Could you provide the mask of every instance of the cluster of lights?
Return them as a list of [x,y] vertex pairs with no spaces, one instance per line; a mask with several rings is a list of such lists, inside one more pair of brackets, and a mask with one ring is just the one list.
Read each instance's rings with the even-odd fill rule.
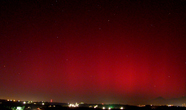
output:
[[[104,110],[107,108],[103,107],[101,108]],[[108,110],[111,110],[111,107],[108,107]]]
[[[23,104],[29,104],[33,103],[33,101],[23,101]],[[19,100],[18,102],[20,102]]]
[[21,101],[19,100],[17,100],[13,99],[15,100],[9,99],[6,100],[8,101],[19,102]]
[[[108,110],[111,110],[113,108],[109,107],[108,106]],[[125,107],[120,107],[120,110],[123,110],[124,108]],[[107,108],[103,107],[101,108],[104,110]]]
[[79,107],[79,104],[77,103],[73,104],[69,104],[69,107]]
[[138,107],[145,107],[147,105],[138,105]]
[[171,105],[167,105],[168,107],[172,107],[174,105],[169,104]]
[[49,107],[57,107],[54,105],[49,105]]

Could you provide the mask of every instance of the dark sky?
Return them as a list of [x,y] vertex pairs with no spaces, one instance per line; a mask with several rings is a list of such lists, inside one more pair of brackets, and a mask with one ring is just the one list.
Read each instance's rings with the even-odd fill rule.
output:
[[186,96],[186,0],[150,0],[146,1],[126,0],[52,0],[48,1],[42,0],[1,0],[0,3],[0,98],[5,98],[21,100],[29,100],[38,101],[42,100],[47,101],[51,100],[59,102],[79,102],[81,101],[89,103],[136,103],[140,101],[152,99],[157,97],[170,98],[176,98]]

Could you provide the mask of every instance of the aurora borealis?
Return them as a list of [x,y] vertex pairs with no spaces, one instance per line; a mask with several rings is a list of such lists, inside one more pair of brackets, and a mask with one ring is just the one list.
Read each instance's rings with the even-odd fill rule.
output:
[[118,0],[51,0],[47,1],[41,0],[21,1],[2,0],[0,3],[1,10],[0,25],[0,84],[0,98],[8,98],[24,100],[43,100],[48,101],[52,99],[59,102],[82,102],[93,103],[133,103],[158,97],[168,98],[176,98],[186,96],[186,20],[185,8],[186,2],[183,0],[142,1]]

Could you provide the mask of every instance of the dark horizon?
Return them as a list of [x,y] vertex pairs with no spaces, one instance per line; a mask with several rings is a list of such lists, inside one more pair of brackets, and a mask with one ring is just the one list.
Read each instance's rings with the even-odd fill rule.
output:
[[167,99],[186,97],[186,19],[186,0],[133,1],[127,0],[124,1],[120,0],[74,0],[70,1],[62,0],[54,0],[46,1],[42,0],[22,1],[14,1],[2,0],[0,3],[1,11],[0,17],[0,76],[0,98],[5,99],[32,100],[40,100],[47,101],[51,99],[58,102],[85,102],[89,103],[93,102],[104,103],[136,103],[153,99],[160,97]]
[[65,104],[66,103],[61,103],[43,102],[23,102],[9,101],[1,100],[0,98],[0,109],[3,110],[12,110],[16,109],[17,110],[50,110],[71,110],[71,109],[75,110],[79,110],[84,109],[92,110],[99,109],[97,110],[105,109],[112,110],[110,109],[117,110],[124,110],[122,109],[133,110],[150,110],[154,109],[152,110],[181,110],[185,109],[186,105],[186,104],[181,106],[175,106],[171,104],[161,105],[135,105],[111,104],[82,104],[74,103],[76,104],[71,103]]
[[176,98],[166,99],[162,97],[157,97],[153,99],[144,100],[144,99],[139,102],[132,102],[128,103],[126,102],[128,101],[124,101],[127,103],[105,103],[101,102],[102,103],[98,102],[100,103],[96,102],[92,102],[90,103],[82,101],[80,102],[76,101],[70,102],[65,101],[63,102],[53,100],[53,99],[47,100],[43,101],[45,100],[26,100],[10,99],[0,99],[1,100],[3,100],[15,102],[25,102],[23,101],[31,102],[29,101],[36,102],[44,102],[59,103],[76,103],[91,104],[117,104],[132,105],[166,105],[173,104],[175,106],[180,106],[184,104],[186,99],[186,97],[182,97]]

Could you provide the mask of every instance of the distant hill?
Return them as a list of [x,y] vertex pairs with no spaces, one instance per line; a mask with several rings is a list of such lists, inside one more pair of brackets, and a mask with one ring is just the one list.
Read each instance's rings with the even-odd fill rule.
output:
[[166,99],[162,97],[158,97],[154,99],[148,101],[149,104],[162,105],[172,104],[176,106],[180,106],[185,103],[186,103],[186,97],[174,98],[170,99]]

